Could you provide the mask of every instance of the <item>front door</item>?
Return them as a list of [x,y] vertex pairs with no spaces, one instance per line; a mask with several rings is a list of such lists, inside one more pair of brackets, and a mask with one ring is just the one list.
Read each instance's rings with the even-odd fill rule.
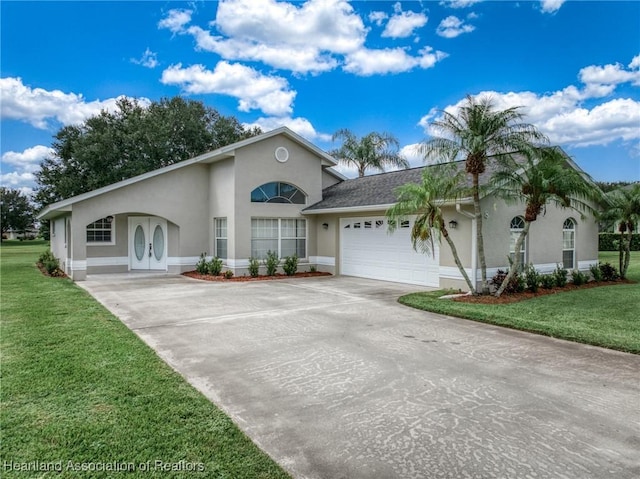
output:
[[130,270],[166,270],[167,242],[167,224],[165,220],[155,217],[129,217],[129,248]]

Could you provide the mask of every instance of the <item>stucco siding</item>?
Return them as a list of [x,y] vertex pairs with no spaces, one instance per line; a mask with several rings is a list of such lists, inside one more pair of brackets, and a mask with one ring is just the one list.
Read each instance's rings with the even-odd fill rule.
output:
[[65,262],[68,255],[67,251],[66,228],[66,220],[69,216],[65,215],[51,220],[50,230],[51,234],[50,239],[50,245],[51,251],[56,258],[60,261],[61,269],[65,270]]

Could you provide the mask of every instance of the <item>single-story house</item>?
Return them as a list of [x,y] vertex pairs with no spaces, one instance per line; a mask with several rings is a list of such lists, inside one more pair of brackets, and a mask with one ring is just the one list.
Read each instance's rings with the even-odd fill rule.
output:
[[[178,273],[194,269],[201,252],[223,259],[225,267],[236,275],[246,274],[250,258],[264,258],[269,250],[276,251],[281,258],[295,254],[300,258],[299,269],[306,270],[314,265],[319,271],[428,286],[466,288],[447,246],[437,247],[431,256],[413,250],[409,236],[413,219],[404,220],[393,234],[389,234],[385,210],[395,202],[395,188],[407,182],[419,182],[424,167],[347,179],[332,168],[337,164],[331,156],[289,129],[283,127],[172,165],[49,205],[39,215],[39,219],[51,221],[51,250],[61,261],[62,268],[75,280],[82,280],[89,274],[152,270]],[[593,218],[582,219],[575,212],[548,206],[545,215],[533,225],[522,254],[525,262],[532,262],[542,271],[552,271],[559,262],[569,269],[585,269],[597,262],[598,226]],[[521,206],[511,206],[490,195],[483,198],[485,249],[489,275],[508,265],[508,255],[523,224]],[[462,261],[471,277],[480,278],[471,200],[463,200],[446,207],[447,218]]]

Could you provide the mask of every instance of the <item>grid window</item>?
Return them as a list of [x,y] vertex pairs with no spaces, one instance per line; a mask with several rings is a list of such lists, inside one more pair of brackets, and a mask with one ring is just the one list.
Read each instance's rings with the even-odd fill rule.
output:
[[221,259],[227,259],[227,218],[214,218],[215,240],[215,256]]
[[575,268],[575,222],[570,218],[564,221],[563,228],[563,268],[571,270]]
[[296,255],[300,258],[306,257],[306,219],[299,219],[253,218],[252,223],[251,254],[252,258],[265,259],[268,251],[276,252],[280,258],[288,256]]
[[113,221],[109,221],[107,218],[103,218],[86,226],[86,239],[87,243],[113,243]]
[[251,202],[266,203],[279,203],[302,204],[306,204],[306,195],[296,187],[290,184],[282,182],[270,182],[262,185],[251,192]]
[[[512,219],[510,225],[510,238],[509,251],[511,260],[515,262],[515,247],[516,243],[524,228],[525,224],[524,219],[519,216]],[[526,239],[521,246],[520,255],[519,261],[521,270],[525,266],[526,250]]]

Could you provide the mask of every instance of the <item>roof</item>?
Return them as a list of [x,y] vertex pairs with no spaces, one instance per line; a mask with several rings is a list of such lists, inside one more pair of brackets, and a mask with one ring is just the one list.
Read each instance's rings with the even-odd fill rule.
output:
[[[348,180],[331,186],[323,190],[323,200],[305,209],[304,213],[319,213],[329,210],[333,211],[342,209],[374,207],[385,208],[397,203],[396,188],[408,183],[421,183],[423,171],[437,165],[429,165],[420,167],[371,175]],[[459,161],[454,163],[459,169],[464,167],[464,161]]]
[[82,201],[155,177],[182,168],[199,163],[211,163],[234,156],[236,150],[278,135],[283,135],[318,155],[322,160],[322,166],[326,167],[326,171],[341,180],[345,180],[344,176],[330,168],[337,164],[334,158],[301,136],[286,127],[281,127],[265,133],[231,144],[193,158],[186,160],[158,169],[82,194],[48,205],[37,215],[37,219],[50,219],[60,215],[61,213],[71,211],[73,204]]

